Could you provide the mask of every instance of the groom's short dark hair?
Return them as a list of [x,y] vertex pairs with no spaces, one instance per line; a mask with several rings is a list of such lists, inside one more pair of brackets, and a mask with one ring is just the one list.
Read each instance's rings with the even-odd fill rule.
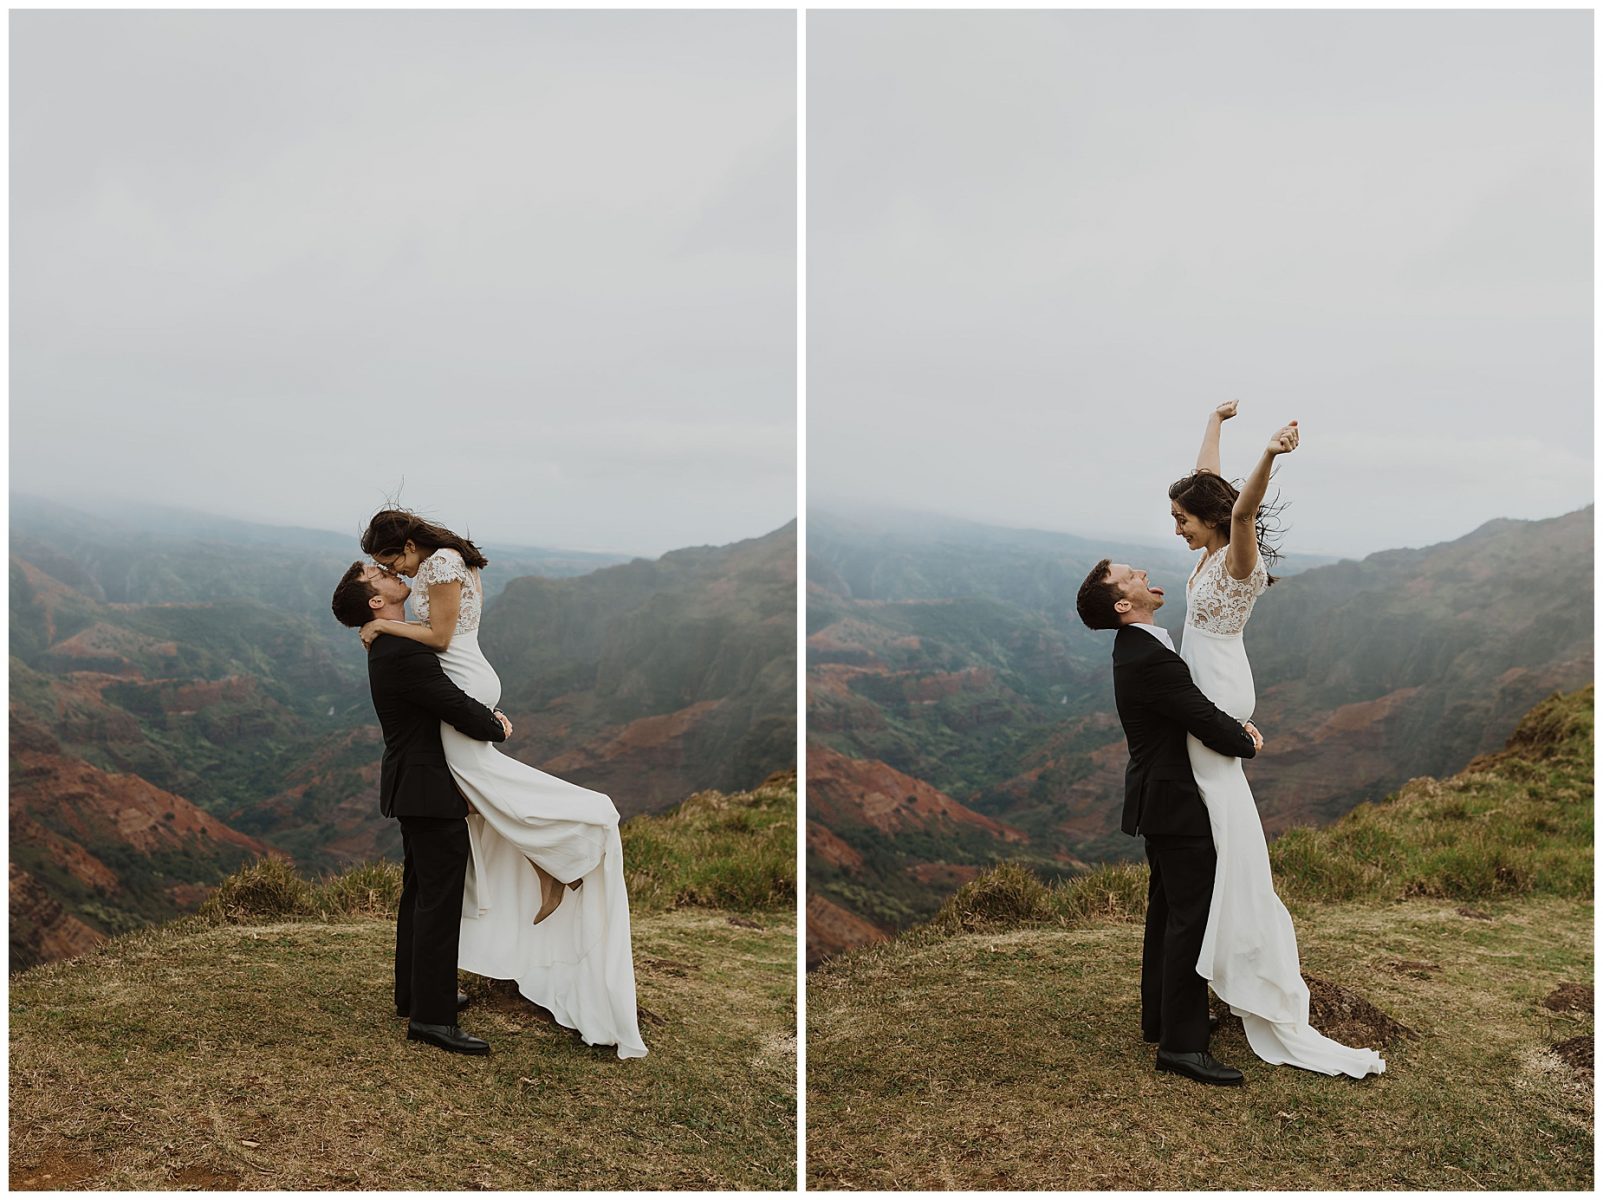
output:
[[1119,628],[1122,622],[1114,606],[1121,597],[1119,590],[1108,578],[1111,559],[1104,558],[1093,567],[1080,587],[1076,599],[1076,610],[1082,621],[1087,627],[1095,630]]
[[377,593],[372,584],[363,578],[366,564],[360,561],[353,563],[336,586],[332,599],[333,614],[345,626],[358,628],[375,618],[369,602]]

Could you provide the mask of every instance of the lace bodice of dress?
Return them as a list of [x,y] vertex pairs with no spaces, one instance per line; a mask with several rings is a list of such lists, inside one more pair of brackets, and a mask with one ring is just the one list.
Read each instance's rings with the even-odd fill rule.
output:
[[1226,550],[1222,548],[1212,554],[1187,583],[1187,624],[1209,633],[1224,635],[1238,635],[1242,633],[1258,597],[1268,587],[1268,574],[1261,557],[1245,580],[1234,579],[1225,568]]
[[455,633],[476,631],[479,626],[482,604],[481,590],[477,572],[469,569],[458,551],[442,547],[420,563],[411,592],[414,612],[418,620],[425,624],[430,623],[428,589],[433,584],[456,581],[462,583],[460,604]]

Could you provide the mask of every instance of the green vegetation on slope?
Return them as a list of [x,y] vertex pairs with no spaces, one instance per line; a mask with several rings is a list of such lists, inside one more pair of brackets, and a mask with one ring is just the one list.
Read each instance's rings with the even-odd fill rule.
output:
[[1381,804],[1362,804],[1328,828],[1287,830],[1271,846],[1271,862],[1283,896],[1339,900],[1424,896],[1471,899],[1530,894],[1579,897],[1591,896],[1593,883],[1593,783],[1594,687],[1546,700],[1523,719],[1503,752],[1477,759],[1451,780],[1415,779]]
[[628,887],[633,911],[660,910],[691,905],[748,910],[794,910],[796,891],[796,852],[797,780],[795,771],[777,773],[751,792],[730,794],[713,791],[699,792],[665,814],[637,816],[621,826]]
[[[588,1046],[500,984],[464,975],[473,1002],[463,1024],[493,1044],[488,1059],[467,1059],[407,1041],[390,1003],[396,869],[378,863],[314,885],[270,860],[241,872],[220,889],[206,914],[116,939],[86,956],[25,971],[11,979],[11,1186],[110,1189],[787,1189],[795,1185],[795,1044],[794,781],[777,777],[750,795],[693,797],[678,813],[652,819],[648,841],[625,824],[626,844],[641,850],[641,864],[629,863],[637,985],[648,1058],[620,1063],[609,1048]],[[769,866],[766,880],[741,864],[735,812],[751,810],[748,861]],[[703,851],[728,866],[703,870]]]

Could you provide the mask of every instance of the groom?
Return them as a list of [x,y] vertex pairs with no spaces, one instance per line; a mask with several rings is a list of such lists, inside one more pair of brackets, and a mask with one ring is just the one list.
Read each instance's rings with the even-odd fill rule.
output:
[[[446,676],[436,653],[421,643],[397,636],[380,636],[367,655],[371,694],[385,740],[380,783],[381,814],[400,820],[404,851],[403,885],[397,922],[394,993],[398,1015],[409,1016],[408,1038],[465,1054],[489,1054],[489,1044],[460,1030],[456,1014],[467,1001],[455,988],[465,872],[470,851],[465,817],[469,811],[448,769],[440,736],[441,720],[477,740],[499,742],[511,734],[510,722],[467,695]],[[342,624],[356,628],[373,619],[404,620],[408,586],[398,575],[358,561],[342,577],[331,600],[334,614]]]
[[1192,773],[1186,743],[1187,732],[1220,754],[1251,759],[1263,742],[1254,725],[1237,722],[1214,706],[1194,683],[1165,630],[1152,619],[1164,602],[1162,589],[1150,587],[1147,572],[1103,559],[1089,573],[1076,596],[1077,613],[1089,629],[1117,629],[1113,652],[1115,700],[1129,749],[1122,831],[1145,838],[1150,878],[1141,978],[1142,1029],[1146,1041],[1159,1043],[1155,1067],[1212,1085],[1240,1085],[1243,1075],[1209,1055],[1208,984],[1196,971],[1211,902],[1216,858],[1208,816]]

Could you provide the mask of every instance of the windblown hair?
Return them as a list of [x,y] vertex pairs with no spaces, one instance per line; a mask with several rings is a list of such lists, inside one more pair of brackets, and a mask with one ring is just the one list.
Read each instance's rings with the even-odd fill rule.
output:
[[332,597],[332,611],[337,620],[349,627],[358,628],[375,618],[369,602],[378,593],[371,583],[361,577],[367,564],[359,561],[353,563],[337,584]]
[[1114,606],[1121,597],[1119,590],[1108,577],[1111,560],[1104,558],[1093,567],[1079,588],[1076,599],[1076,610],[1082,621],[1089,629],[1118,629],[1122,622]]
[[[1226,541],[1230,540],[1232,511],[1240,493],[1238,488],[1211,471],[1195,471],[1172,484],[1168,490],[1168,498],[1211,528],[1221,531]],[[1278,493],[1275,503],[1266,502],[1260,505],[1254,519],[1256,541],[1259,554],[1267,569],[1282,558],[1277,542],[1284,532],[1279,525],[1279,516],[1287,505],[1278,502]],[[1269,575],[1268,584],[1277,582],[1277,576]]]
[[362,551],[371,556],[402,554],[407,540],[413,541],[417,547],[430,553],[441,548],[450,548],[458,551],[469,568],[484,568],[489,561],[474,543],[442,526],[426,520],[408,510],[393,508],[380,511],[371,518],[360,542]]

